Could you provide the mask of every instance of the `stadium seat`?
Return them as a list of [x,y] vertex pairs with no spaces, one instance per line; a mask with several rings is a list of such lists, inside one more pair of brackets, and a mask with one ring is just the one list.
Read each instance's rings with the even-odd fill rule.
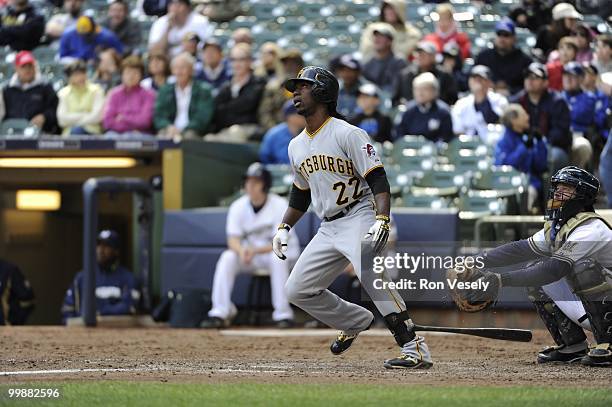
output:
[[413,185],[410,192],[415,195],[430,195],[444,197],[457,195],[468,183],[468,177],[464,174],[456,170],[452,165],[446,166],[436,166],[431,170],[413,178]]
[[394,142],[391,156],[396,161],[400,160],[405,156],[431,156],[436,154],[436,145],[422,136],[406,135],[399,138]]
[[436,196],[422,195],[414,195],[408,190],[402,195],[403,205],[405,207],[418,208],[422,208],[439,209],[448,207],[448,200]]
[[36,126],[31,125],[29,121],[25,119],[8,119],[1,122],[0,127],[0,136],[20,135],[32,137],[39,135],[40,131]]
[[496,166],[485,170],[481,170],[475,173],[471,180],[471,188],[479,190],[494,190],[499,192],[500,196],[504,196],[506,191],[520,192],[524,191],[528,186],[528,179],[526,174],[520,172],[509,166]]
[[489,195],[508,199],[508,212],[518,214],[527,212],[527,194],[529,183],[527,175],[516,170],[509,166],[498,166],[476,172],[471,179],[471,189],[487,191]]
[[475,151],[478,150],[478,155],[483,155],[487,153],[487,148],[485,144],[479,136],[463,135],[459,135],[450,141],[442,152],[443,156],[452,157],[461,154],[461,150],[471,150]]

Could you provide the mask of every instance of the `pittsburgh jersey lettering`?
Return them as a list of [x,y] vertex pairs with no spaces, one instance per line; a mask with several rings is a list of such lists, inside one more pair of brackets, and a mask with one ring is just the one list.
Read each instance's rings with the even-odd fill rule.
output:
[[304,178],[308,180],[311,174],[316,171],[326,171],[343,175],[354,176],[354,168],[352,160],[329,156],[324,154],[310,156],[305,159],[299,167],[299,171]]
[[288,152],[295,186],[303,190],[310,190],[312,201],[311,206],[320,218],[333,216],[355,201],[373,201],[372,193],[364,177],[376,167],[382,167],[382,163],[367,133],[361,129],[337,118],[330,118],[315,135],[309,136],[305,130],[297,136],[290,142]]

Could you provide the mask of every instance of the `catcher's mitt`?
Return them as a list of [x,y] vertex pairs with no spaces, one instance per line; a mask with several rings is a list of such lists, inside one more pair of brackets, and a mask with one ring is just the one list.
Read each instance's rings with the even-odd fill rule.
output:
[[497,298],[501,283],[499,275],[494,273],[478,269],[468,268],[461,272],[454,269],[447,270],[447,282],[451,297],[459,309],[466,312],[476,312],[484,310],[493,304]]

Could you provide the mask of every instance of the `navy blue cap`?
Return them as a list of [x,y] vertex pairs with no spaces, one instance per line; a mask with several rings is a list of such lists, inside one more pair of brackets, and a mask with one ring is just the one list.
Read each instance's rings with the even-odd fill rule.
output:
[[548,74],[547,69],[544,65],[538,62],[532,62],[525,70],[524,74],[525,78],[531,74],[536,76],[542,79],[546,79],[548,78]]
[[97,238],[97,242],[106,244],[108,246],[118,250],[120,247],[120,239],[119,235],[116,231],[108,229],[100,231]]
[[340,57],[338,64],[341,67],[345,67],[354,70],[360,70],[361,66],[358,60],[351,55],[349,54],[345,54]]
[[503,18],[503,19],[497,22],[495,26],[495,32],[497,33],[502,32],[506,32],[510,33],[514,35],[515,33],[515,26],[511,19],[507,18]]
[[563,73],[565,74],[569,74],[578,76],[582,76],[584,74],[584,70],[581,64],[577,62],[573,61],[564,65],[563,69]]

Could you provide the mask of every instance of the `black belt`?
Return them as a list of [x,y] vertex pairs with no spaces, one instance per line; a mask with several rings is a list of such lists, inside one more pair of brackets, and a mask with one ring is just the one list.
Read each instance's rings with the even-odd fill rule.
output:
[[348,205],[342,210],[336,214],[330,217],[324,217],[325,221],[329,222],[342,218],[348,214],[348,212],[360,202],[361,201],[357,200]]

